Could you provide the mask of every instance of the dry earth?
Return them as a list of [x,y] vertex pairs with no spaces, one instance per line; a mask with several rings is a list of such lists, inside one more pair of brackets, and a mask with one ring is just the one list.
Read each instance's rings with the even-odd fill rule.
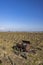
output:
[[[33,33],[23,32],[0,32],[0,65],[43,65],[43,32],[42,32],[38,33],[40,32],[36,33],[32,32]],[[23,40],[27,40],[31,42],[31,49],[36,49],[36,53],[35,54],[31,52],[32,53],[28,53],[27,58],[27,59],[24,58],[19,55],[16,55],[13,51],[12,46],[16,44],[21,42]]]

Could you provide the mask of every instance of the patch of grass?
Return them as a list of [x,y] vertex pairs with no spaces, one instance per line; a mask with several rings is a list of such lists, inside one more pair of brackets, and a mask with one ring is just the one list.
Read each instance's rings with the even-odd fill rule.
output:
[[[43,61],[43,32],[40,33],[31,33],[31,32],[29,33],[28,32],[0,32],[0,49],[1,51],[0,52],[2,54],[3,51],[7,52],[8,55],[11,55],[13,61],[17,62],[18,63],[18,65],[21,65],[19,64],[20,62],[19,63],[17,62],[18,60],[20,60],[19,56],[17,55],[17,59],[14,53],[12,52],[12,46],[18,43],[21,43],[22,40],[26,40],[31,42],[31,46],[33,47],[31,49],[37,49],[36,54],[33,54],[33,53],[29,53],[28,57],[27,57],[28,59],[25,60],[24,58],[22,58],[23,60],[21,62],[22,62],[22,65],[23,65],[24,62],[24,65],[38,65],[39,62],[38,61]],[[17,61],[15,61],[15,57]],[[43,64],[39,64],[39,65],[43,65]],[[27,63],[25,64],[25,62]],[[0,65],[2,65],[1,63]],[[2,48],[2,47],[4,47]],[[14,58],[14,60],[13,59]],[[4,49],[4,50],[3,50]]]

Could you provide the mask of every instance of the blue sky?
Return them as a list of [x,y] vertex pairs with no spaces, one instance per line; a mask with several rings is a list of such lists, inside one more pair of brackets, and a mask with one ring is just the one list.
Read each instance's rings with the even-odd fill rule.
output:
[[15,31],[43,31],[43,0],[0,0],[0,30],[2,31],[6,31],[10,30]]

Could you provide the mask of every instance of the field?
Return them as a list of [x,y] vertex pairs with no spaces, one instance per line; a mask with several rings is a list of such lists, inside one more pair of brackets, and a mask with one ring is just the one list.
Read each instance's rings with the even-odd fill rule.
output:
[[[43,65],[43,32],[38,33],[40,32],[38,32],[34,33],[36,32],[30,32],[32,33],[28,32],[0,32],[0,65]],[[19,55],[16,55],[13,50],[12,47],[14,45],[21,42],[22,40],[26,40],[31,42],[31,49],[36,49],[36,53],[31,53],[33,52],[29,53],[28,52],[27,59],[24,58]]]

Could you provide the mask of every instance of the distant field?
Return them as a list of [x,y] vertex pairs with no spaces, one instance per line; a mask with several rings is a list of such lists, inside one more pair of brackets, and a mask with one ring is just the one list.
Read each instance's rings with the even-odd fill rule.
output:
[[[0,32],[0,58],[2,54],[2,59],[3,57],[4,52],[6,55],[9,55],[16,64],[16,65],[43,65],[43,32],[38,33],[40,32],[36,33],[32,32],[33,33],[27,32]],[[26,61],[25,59],[20,57],[21,56],[17,56],[13,53],[12,48],[12,46],[16,44],[16,43],[20,43],[22,40],[26,40],[31,42],[31,46],[35,49],[35,48],[41,48],[41,50],[39,50],[37,49],[36,54],[30,53],[28,55],[28,59]],[[8,63],[8,64],[7,63],[5,60],[5,64],[4,64],[4,60],[3,58],[3,63],[1,64],[5,65],[10,65],[12,65]],[[13,59],[14,59],[15,60],[13,60]],[[23,61],[24,61],[24,62],[23,63]],[[22,61],[22,64],[21,63]]]

